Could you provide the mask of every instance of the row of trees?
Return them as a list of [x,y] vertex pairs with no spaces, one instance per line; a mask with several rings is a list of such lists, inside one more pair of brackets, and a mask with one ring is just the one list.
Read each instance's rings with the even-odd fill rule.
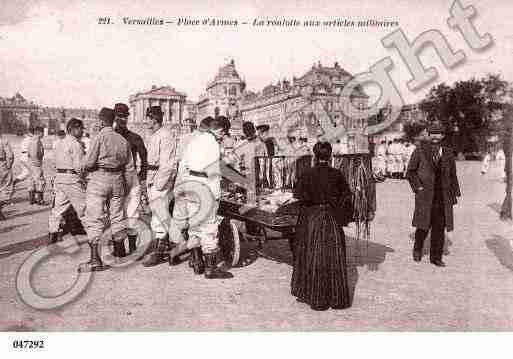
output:
[[484,151],[487,137],[494,133],[499,133],[504,130],[503,121],[496,120],[502,116],[495,116],[504,111],[504,105],[511,94],[511,88],[508,82],[501,79],[500,74],[490,74],[480,79],[474,79],[458,81],[450,86],[444,82],[432,88],[426,97],[420,104],[420,108],[426,115],[426,122],[416,122],[405,124],[405,132],[408,137],[414,137],[428,124],[435,121],[440,123],[452,133],[451,139],[456,151],[466,153]]

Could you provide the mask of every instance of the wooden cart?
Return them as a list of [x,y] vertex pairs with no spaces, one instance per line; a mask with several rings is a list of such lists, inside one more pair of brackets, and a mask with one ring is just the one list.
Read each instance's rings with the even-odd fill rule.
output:
[[[265,206],[257,206],[245,211],[245,202],[222,197],[218,214],[224,217],[219,229],[220,245],[225,263],[236,266],[240,259],[240,245],[242,240],[258,240],[260,250],[269,239],[267,229],[283,234],[280,238],[287,238],[291,249],[299,211],[299,203],[294,201],[285,204],[272,211],[267,210]],[[365,213],[354,213],[354,220],[357,226],[357,237],[368,235],[369,222],[373,219],[376,209],[376,196],[375,183],[372,176],[372,169],[371,158],[369,154],[351,154],[345,155],[333,156],[332,166],[338,168],[343,172],[350,186],[356,187],[351,177],[351,171],[361,164],[365,167],[364,173],[367,179],[365,188],[351,188],[354,198],[365,202]],[[266,179],[262,180],[262,176],[257,176],[256,191],[259,195],[260,203],[265,201],[265,191],[276,187],[276,183],[281,183],[284,191],[289,191],[293,189],[295,181],[289,182],[287,175],[283,175],[273,167],[277,160],[287,160],[287,156],[277,156],[273,157],[257,157],[255,161],[257,166],[256,173],[261,173],[263,167],[265,171],[274,172]],[[311,167],[312,161],[311,156],[302,156],[297,160],[296,173],[297,177],[301,176],[301,171]],[[247,227],[251,228],[251,232],[241,233],[235,221],[245,222]],[[282,176],[281,180],[276,178],[272,175]]]

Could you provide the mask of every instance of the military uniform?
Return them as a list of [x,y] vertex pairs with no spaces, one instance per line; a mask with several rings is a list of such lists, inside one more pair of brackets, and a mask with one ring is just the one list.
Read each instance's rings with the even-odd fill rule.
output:
[[172,227],[174,231],[180,231],[188,227],[188,248],[200,247],[205,255],[208,271],[204,274],[209,278],[231,278],[231,274],[227,272],[215,272],[215,258],[218,251],[218,227],[222,218],[217,216],[221,191],[220,185],[221,181],[220,166],[220,146],[213,134],[208,132],[199,133],[191,139],[185,150],[180,164],[181,180],[175,187],[175,209],[173,213]]
[[20,147],[21,157],[20,155],[21,172],[16,176],[15,180],[16,182],[20,182],[26,179],[30,174],[30,172],[28,162],[28,145],[31,140],[33,136],[31,134],[27,134],[23,140],[22,141]]
[[43,172],[43,166],[44,148],[41,139],[37,136],[33,136],[28,143],[28,162],[29,168],[31,175],[31,181],[30,188],[33,194],[34,198],[33,202],[38,204],[43,205],[43,195],[44,189],[46,184]]
[[[143,139],[137,134],[127,129],[125,123],[123,127],[119,122],[116,130],[128,143],[130,147],[135,169],[137,162],[139,156],[140,164],[140,170],[137,177],[134,177],[133,183],[131,188],[125,199],[125,208],[127,219],[127,231],[129,242],[129,253],[136,251],[137,233],[137,224],[140,217],[139,212],[139,206],[141,202],[142,190],[143,183],[145,183],[147,174],[147,151]],[[129,114],[129,109],[127,104],[119,103],[114,106],[114,111],[118,121],[125,122]],[[124,245],[118,249],[119,256],[126,255]]]
[[[85,160],[85,169],[90,173],[86,193],[86,211],[85,222],[88,238],[91,245],[92,257],[90,262],[82,266],[79,270],[101,270],[105,268],[97,256],[98,245],[104,230],[104,220],[105,208],[108,207],[112,236],[113,240],[119,242],[124,241],[126,234],[126,228],[124,206],[124,198],[131,186],[136,175],[131,150],[127,141],[111,127],[103,127],[91,142],[91,146]],[[99,117],[106,116],[114,118],[114,112],[109,109],[102,109]]]
[[147,184],[148,197],[152,213],[151,224],[151,228],[154,233],[157,240],[165,240],[168,236],[169,226],[171,219],[169,211],[169,206],[171,198],[171,193],[177,171],[176,160],[176,138],[177,134],[172,134],[169,129],[162,127],[150,136],[148,147],[148,161]]
[[64,213],[72,207],[77,214],[78,218],[82,220],[85,213],[86,191],[86,184],[84,178],[84,173],[83,162],[85,153],[82,145],[78,139],[68,134],[64,139],[56,142],[54,152],[56,172],[54,183],[54,204],[50,214],[49,221],[50,243],[57,242],[60,228]]
[[10,198],[12,194],[14,188],[13,181],[12,166],[14,161],[14,154],[10,145],[0,134],[0,220],[4,220],[5,218],[2,212],[2,208],[6,200]]

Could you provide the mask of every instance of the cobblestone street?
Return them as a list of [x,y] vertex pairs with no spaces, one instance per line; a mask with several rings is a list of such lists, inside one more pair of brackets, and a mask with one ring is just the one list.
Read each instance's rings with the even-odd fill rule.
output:
[[[26,190],[16,192],[15,204],[4,209],[9,220],[0,223],[0,306],[4,313],[0,318],[0,330],[257,330],[334,330],[357,331],[382,330],[392,331],[409,330],[513,330],[513,257],[510,242],[513,238],[511,223],[499,222],[498,211],[504,196],[504,184],[495,165],[486,176],[481,176],[479,162],[458,162],[458,172],[463,196],[455,209],[455,231],[448,234],[446,244],[446,269],[430,265],[428,255],[419,264],[411,259],[413,196],[406,181],[391,180],[378,184],[378,209],[369,244],[348,239],[349,270],[354,296],[351,309],[340,311],[313,312],[308,306],[297,302],[290,294],[291,258],[286,240],[269,241],[265,248],[265,258],[256,258],[255,243],[245,243],[242,252],[244,265],[231,270],[236,278],[229,280],[207,280],[200,276],[195,276],[185,263],[171,268],[166,264],[146,269],[138,264],[122,269],[113,269],[95,274],[89,287],[80,298],[59,310],[39,311],[26,306],[17,295],[15,280],[18,268],[31,253],[45,245],[47,238],[47,223],[49,207],[30,206],[26,200]],[[33,284],[42,295],[55,295],[69,287],[77,276],[77,265],[88,258],[87,245],[78,254],[71,256],[57,256],[42,264],[34,273]],[[354,229],[348,228],[345,235],[350,238]]]

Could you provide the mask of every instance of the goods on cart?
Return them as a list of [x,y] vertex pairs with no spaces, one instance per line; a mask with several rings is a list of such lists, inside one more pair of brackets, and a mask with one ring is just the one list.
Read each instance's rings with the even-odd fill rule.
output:
[[[292,193],[299,177],[307,170],[313,166],[313,158],[310,154],[305,156],[287,156],[255,157],[255,167],[257,202],[248,207],[245,196],[246,190],[232,183],[223,180],[223,192],[219,214],[225,217],[220,229],[221,243],[228,262],[235,265],[239,258],[240,242],[240,236],[236,227],[231,220],[246,222],[246,228],[254,228],[245,236],[260,239],[262,244],[266,239],[266,228],[283,233],[290,238],[293,234],[300,208],[299,202],[295,201]],[[337,155],[332,158],[332,166],[342,171],[352,192],[352,206],[346,207],[354,213],[350,216],[356,227],[356,239],[368,240],[370,235],[370,223],[374,217],[376,206],[376,196],[375,185],[372,175],[372,167],[370,154],[362,154]]]

